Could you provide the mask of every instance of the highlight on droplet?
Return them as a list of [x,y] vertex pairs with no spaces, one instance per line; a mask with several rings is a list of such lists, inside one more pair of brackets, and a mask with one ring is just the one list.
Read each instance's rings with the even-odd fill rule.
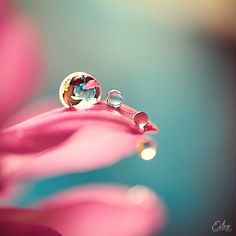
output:
[[146,160],[146,161],[151,160],[156,156],[157,152],[157,147],[154,140],[149,137],[142,137],[138,142],[136,146],[136,150],[138,155],[141,159]]

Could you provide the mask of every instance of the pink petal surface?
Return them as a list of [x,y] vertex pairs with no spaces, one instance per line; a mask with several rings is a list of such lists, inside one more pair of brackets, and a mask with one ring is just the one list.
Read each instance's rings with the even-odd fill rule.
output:
[[2,236],[61,236],[61,234],[60,234],[54,230],[48,227],[40,225],[29,223],[23,223],[8,221],[0,221],[0,232]]
[[39,78],[39,51],[36,34],[33,28],[23,17],[14,15],[9,15],[2,23],[0,26],[0,77],[1,84],[0,103],[0,123],[3,121],[21,105],[32,93],[36,83]]
[[[132,116],[135,111],[128,107],[123,106],[119,109],[111,108],[104,103],[99,103],[86,110],[57,109],[33,118],[17,125],[2,131],[0,134],[3,137],[0,141],[0,149],[2,153],[2,159],[3,173],[10,174],[21,168],[16,175],[25,177],[58,174],[57,173],[83,171],[111,164],[129,155],[133,152],[138,139],[143,135],[144,131],[134,124]],[[149,130],[154,132],[158,129],[151,122],[145,131]]]
[[165,222],[165,212],[162,204],[155,194],[146,188],[142,187],[138,187],[129,189],[122,186],[97,185],[93,186],[86,186],[64,192],[48,199],[37,206],[30,210],[5,208],[0,210],[0,222],[2,219],[9,220],[16,220],[26,222],[31,222],[49,226],[67,236],[76,236],[80,235],[87,236],[144,236],[151,235],[153,232],[162,228]]
[[6,128],[22,122],[32,117],[49,111],[56,108],[57,106],[56,102],[51,98],[44,98],[36,101],[30,102],[29,102],[24,106],[17,112],[5,122],[3,128]]

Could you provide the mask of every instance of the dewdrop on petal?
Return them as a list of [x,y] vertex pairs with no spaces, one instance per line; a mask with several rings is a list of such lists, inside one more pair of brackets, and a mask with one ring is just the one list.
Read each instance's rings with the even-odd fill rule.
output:
[[120,107],[123,102],[124,102],[124,98],[122,93],[118,90],[110,90],[107,95],[106,102],[107,100],[107,105],[112,107],[116,108]]
[[147,114],[144,112],[138,111],[140,112],[136,112],[133,117],[134,123],[140,127],[142,129],[144,129],[146,125],[147,125],[149,120]]
[[71,107],[79,108],[80,109],[87,108],[99,102],[101,98],[101,90],[100,86],[98,82],[94,77],[87,73],[83,72],[76,72],[67,76],[62,82],[59,89],[59,94],[60,100],[63,105],[68,108]]

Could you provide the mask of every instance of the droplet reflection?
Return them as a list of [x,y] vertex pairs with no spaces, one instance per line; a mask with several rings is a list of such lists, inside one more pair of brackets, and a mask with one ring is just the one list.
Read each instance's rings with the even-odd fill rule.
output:
[[116,108],[120,107],[120,105],[124,102],[124,98],[122,93],[118,90],[110,90],[107,95],[107,99],[106,97],[107,103],[108,105]]

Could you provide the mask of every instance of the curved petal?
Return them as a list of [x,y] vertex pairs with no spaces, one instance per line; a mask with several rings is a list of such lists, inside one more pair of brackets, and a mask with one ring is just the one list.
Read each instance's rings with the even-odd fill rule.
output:
[[45,201],[31,210],[15,209],[5,209],[0,210],[0,220],[3,218],[9,220],[23,220],[45,225],[53,228],[64,235],[71,236],[83,235],[84,236],[121,236],[146,236],[162,228],[165,222],[165,213],[164,208],[160,200],[156,197],[154,193],[143,187],[137,187],[129,189],[121,186],[97,185],[93,186],[87,186],[62,193]]
[[0,79],[2,87],[0,95],[0,123],[7,119],[7,116],[14,112],[17,107],[23,103],[28,96],[32,94],[33,89],[39,77],[39,49],[35,31],[31,25],[22,17],[14,15],[15,16],[8,16],[2,23],[0,27]]
[[22,236],[63,236],[54,230],[46,226],[39,225],[30,223],[22,223],[11,221],[7,221],[3,220],[5,221],[0,221],[0,231],[1,235],[8,236],[15,236],[13,235]]
[[82,171],[111,164],[132,153],[139,138],[147,131],[157,131],[157,129],[150,121],[146,128],[142,129],[133,122],[133,114],[135,111],[128,107],[124,106],[118,109],[108,107],[103,101],[86,110],[57,109],[33,118],[22,123],[2,131],[0,134],[2,138],[0,142],[0,149],[4,157],[3,162],[3,172],[8,173],[14,172],[22,166],[25,166],[19,171],[18,175],[24,176],[47,175],[51,175],[56,173]]
[[56,102],[51,98],[42,98],[44,99],[39,99],[39,100],[27,103],[25,106],[21,107],[21,109],[11,117],[4,123],[3,128],[7,128],[9,127],[17,124],[31,118],[32,117],[49,111],[56,108],[57,106]]

